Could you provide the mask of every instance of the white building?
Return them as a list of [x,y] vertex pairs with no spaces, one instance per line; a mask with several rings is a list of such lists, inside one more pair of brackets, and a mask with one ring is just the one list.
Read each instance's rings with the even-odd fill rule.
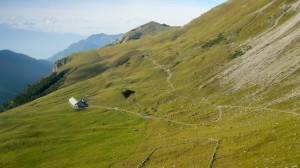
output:
[[74,98],[72,96],[69,100],[69,104],[73,107],[77,109],[80,109],[88,107],[87,101],[90,99],[86,98],[80,101],[78,101]]

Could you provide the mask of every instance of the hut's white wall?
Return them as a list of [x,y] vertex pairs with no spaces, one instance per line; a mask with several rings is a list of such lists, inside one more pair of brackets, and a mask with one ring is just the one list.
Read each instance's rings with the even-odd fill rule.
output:
[[77,106],[75,105],[79,102],[74,98],[73,97],[69,99],[69,103],[73,106]]

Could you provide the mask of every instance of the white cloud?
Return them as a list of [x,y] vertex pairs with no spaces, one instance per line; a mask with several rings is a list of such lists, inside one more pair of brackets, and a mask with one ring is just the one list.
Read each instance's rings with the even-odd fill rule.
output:
[[184,25],[213,6],[202,5],[196,1],[191,1],[181,2],[173,0],[164,1],[152,0],[119,0],[118,2],[90,0],[86,1],[82,1],[78,0],[72,1],[65,0],[63,4],[58,2],[55,3],[44,0],[32,5],[20,5],[16,4],[10,6],[0,5],[0,23],[7,23],[15,28],[26,29],[31,29],[43,31],[65,33],[75,33],[85,35],[97,33],[107,33],[111,34],[116,33],[125,32],[149,21],[155,21],[175,26]]

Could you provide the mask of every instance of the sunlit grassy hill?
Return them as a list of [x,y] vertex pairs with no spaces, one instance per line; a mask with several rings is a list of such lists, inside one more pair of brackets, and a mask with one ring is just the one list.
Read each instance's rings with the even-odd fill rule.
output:
[[115,40],[112,44],[114,45],[117,44],[121,44],[130,41],[134,40],[138,40],[145,37],[150,36],[156,35],[168,30],[175,28],[165,24],[160,24],[156,22],[152,21],[131,30]]
[[[107,46],[100,49],[74,54],[62,60],[57,72],[67,72],[63,83],[57,91],[4,113],[0,114],[0,166],[7,167],[210,167],[300,167],[300,161],[300,107],[299,48],[300,26],[299,1],[293,0],[260,1],[244,0],[230,0],[182,27],[171,29],[158,34],[112,46]],[[78,99],[90,96],[89,108],[79,111],[72,109],[66,101],[72,96]],[[121,92],[127,89],[135,92],[126,99]]]

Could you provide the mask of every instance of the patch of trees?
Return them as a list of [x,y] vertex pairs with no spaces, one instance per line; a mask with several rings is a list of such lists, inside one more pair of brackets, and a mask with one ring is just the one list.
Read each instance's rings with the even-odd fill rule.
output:
[[65,78],[64,77],[65,72],[57,73],[55,72],[44,78],[32,85],[28,85],[28,86],[23,92],[19,94],[15,97],[6,103],[0,108],[0,112],[2,112],[13,108],[29,102],[46,95],[56,90],[62,85]]
[[245,53],[243,51],[239,49],[240,50],[235,50],[234,52],[229,55],[229,59],[231,60],[243,55]]
[[214,45],[218,44],[225,39],[225,37],[223,33],[220,33],[217,37],[204,43],[202,46],[203,49],[209,48],[213,46]]
[[129,97],[131,97],[129,96],[135,93],[135,91],[127,89],[122,92],[122,93],[125,99],[127,99]]
[[236,50],[232,53],[230,54],[228,58],[231,60],[232,60],[241,56],[245,54],[248,50],[252,49],[252,47],[250,46],[244,46],[241,48]]

